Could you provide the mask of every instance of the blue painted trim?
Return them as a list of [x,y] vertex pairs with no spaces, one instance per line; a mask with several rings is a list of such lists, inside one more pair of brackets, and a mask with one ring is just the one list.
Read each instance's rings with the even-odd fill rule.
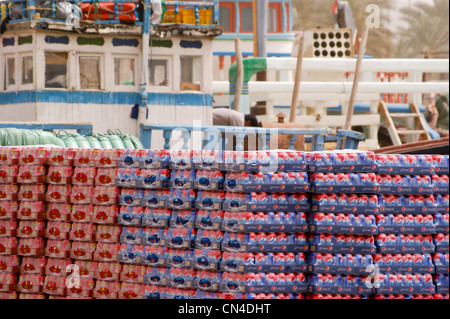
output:
[[62,36],[58,37],[54,36],[46,36],[44,40],[46,43],[53,44],[63,44],[67,45],[69,42],[69,38],[66,36]]
[[[251,33],[223,33],[223,34],[215,38],[215,40],[234,40],[237,35],[241,40],[253,40],[253,34]],[[267,33],[267,40],[270,41],[289,41],[294,39],[296,34],[292,33]]]
[[[45,102],[49,103],[100,104],[122,104],[128,106],[140,103],[140,92],[109,92],[87,91],[72,91],[46,90],[44,91],[30,91],[0,92],[0,105],[6,105],[24,103],[28,103]],[[148,94],[147,101],[149,105],[164,105],[187,106],[197,106],[212,107],[213,103],[213,96],[208,94],[194,93],[158,93],[152,92]]]
[[11,38],[3,38],[2,43],[3,41],[3,47],[10,46],[14,46],[15,42],[15,38],[13,37]]
[[139,43],[139,40],[137,39],[127,39],[113,38],[112,41],[113,46],[123,46],[138,47]]
[[180,43],[180,47],[185,48],[190,48],[201,49],[202,47],[202,41],[195,41],[181,40]]
[[[292,56],[291,53],[272,52],[268,52],[267,55],[267,57],[290,57]],[[233,51],[214,51],[213,54],[215,56],[234,56],[237,54]],[[242,54],[243,56],[252,57],[254,56],[254,53],[252,52],[242,52]]]

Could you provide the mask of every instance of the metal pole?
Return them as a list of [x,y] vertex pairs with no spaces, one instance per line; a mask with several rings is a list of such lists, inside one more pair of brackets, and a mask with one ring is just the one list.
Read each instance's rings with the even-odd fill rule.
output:
[[298,98],[300,89],[301,75],[302,70],[303,56],[304,36],[302,35],[299,39],[298,49],[297,62],[294,87],[291,105],[290,116],[290,122],[293,123],[295,122],[296,113],[298,104]]
[[369,29],[366,27],[364,27],[362,39],[359,47],[356,66],[354,78],[353,85],[347,110],[346,120],[344,128],[346,130],[351,130],[351,124],[354,107],[355,98],[357,93],[360,77],[360,71],[364,53],[365,51],[368,35]]

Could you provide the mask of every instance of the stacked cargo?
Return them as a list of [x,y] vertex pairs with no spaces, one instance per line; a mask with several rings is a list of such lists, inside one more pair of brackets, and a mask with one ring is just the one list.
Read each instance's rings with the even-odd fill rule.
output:
[[[377,255],[373,258],[379,272],[374,279],[374,292],[376,298],[402,298],[406,296],[410,298],[442,298],[441,293],[448,294],[448,290],[437,289],[445,278],[435,272],[444,270],[445,256],[442,252],[446,253],[448,275],[448,244],[438,243],[437,247],[435,238],[445,238],[444,234],[439,234],[446,219],[448,220],[448,169],[448,163],[443,163],[444,156],[418,155],[383,155],[379,154],[376,158],[378,169],[377,176],[380,212],[377,216],[377,224],[379,231],[376,241],[377,249]],[[442,265],[436,266],[433,261],[441,261]]]
[[263,152],[224,152],[223,169],[226,173],[224,187],[227,192],[222,208],[225,212],[221,227],[225,232],[222,245],[223,255],[221,266],[223,273],[220,288],[224,293],[237,295],[237,297],[249,299],[294,298],[303,299],[308,288],[305,273],[307,269],[305,253],[309,251],[306,234],[309,230],[306,212],[310,211],[310,202],[308,198],[309,182],[306,162],[302,152]]
[[448,298],[448,231],[449,223],[448,156],[376,155],[370,152],[349,151],[329,152],[236,152],[76,149],[35,147],[0,147],[0,298],[6,298],[201,299],[237,298],[243,299],[302,298],[316,299],[331,298],[351,299],[382,298]]
[[309,280],[309,291],[312,295],[308,298],[338,298],[367,299],[372,293],[372,287],[366,284],[373,269],[373,256],[376,252],[375,241],[374,237],[378,232],[374,214],[377,213],[378,200],[375,174],[377,166],[374,160],[374,154],[370,152],[352,152],[322,152],[312,153],[310,163],[312,198],[312,211],[309,219],[311,230],[309,237],[312,252],[308,257],[310,275]]

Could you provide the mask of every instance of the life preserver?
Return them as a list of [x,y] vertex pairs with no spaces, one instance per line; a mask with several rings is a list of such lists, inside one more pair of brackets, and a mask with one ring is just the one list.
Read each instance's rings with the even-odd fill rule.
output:
[[118,3],[117,6],[118,13],[118,17],[115,16],[115,3],[109,2],[103,2],[95,4],[85,3],[81,3],[80,6],[82,13],[82,20],[113,20],[118,19],[125,22],[135,22],[135,3]]

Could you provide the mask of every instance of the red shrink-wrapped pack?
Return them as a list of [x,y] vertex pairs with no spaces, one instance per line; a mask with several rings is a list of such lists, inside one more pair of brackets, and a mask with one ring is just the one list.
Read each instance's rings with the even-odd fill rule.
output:
[[92,202],[92,198],[94,194],[94,186],[89,186],[73,185],[72,190],[70,198],[70,202],[74,204],[91,204]]
[[0,220],[0,237],[12,237],[16,236],[16,232],[18,225],[17,220]]
[[9,291],[7,292],[0,292],[0,299],[8,299],[12,300],[15,299],[19,299],[19,293],[16,291]]
[[25,146],[20,149],[19,161],[18,164],[21,165],[45,165],[50,152],[50,148],[41,146]]
[[92,297],[94,288],[95,288],[95,280],[92,278],[79,277],[78,279],[74,279],[74,282],[71,282],[65,284],[67,285],[66,292],[67,298],[88,298]]
[[95,237],[97,225],[93,223],[76,223],[74,222],[69,233],[69,239],[73,241],[95,241]]
[[75,259],[74,264],[77,268],[78,274],[80,277],[87,278],[94,278],[96,272],[98,267],[98,263],[97,261],[87,260],[76,260]]
[[20,266],[21,262],[19,257],[15,255],[0,255],[0,273],[19,273],[20,271]]
[[45,271],[44,274],[47,275],[63,276],[67,276],[67,272],[68,266],[72,264],[72,261],[69,259],[52,258],[48,258],[47,263],[45,267]]
[[142,284],[132,283],[126,282],[122,282],[120,291],[119,291],[118,295],[118,299],[142,299],[144,294],[144,287],[146,287]]
[[48,184],[47,191],[45,196],[45,200],[50,203],[70,203],[71,196],[72,192],[72,186],[70,185],[60,185]]
[[96,280],[95,288],[94,289],[93,293],[93,297],[97,299],[118,299],[118,294],[121,288],[121,283],[117,281]]
[[94,149],[77,149],[75,153],[74,159],[73,162],[73,166],[78,167],[93,167],[95,166],[94,155]]
[[74,204],[72,207],[72,211],[70,216],[70,220],[74,222],[78,222],[89,223],[93,222],[93,218],[94,210],[95,206],[93,205],[78,204]]
[[70,215],[72,211],[72,206],[71,204],[63,203],[47,203],[46,210],[46,216],[49,221],[70,221]]
[[117,281],[119,280],[122,269],[122,264],[117,262],[98,262],[98,266],[95,272],[94,277],[95,279],[102,280],[113,281]]
[[106,225],[99,224],[97,227],[96,234],[95,238],[97,242],[114,243],[118,243],[122,229],[122,226],[116,225]]
[[94,163],[96,167],[101,168],[99,167],[106,168],[111,167],[113,168],[118,167],[118,162],[122,154],[125,150],[115,149],[94,149],[93,153],[94,159]]
[[0,237],[0,255],[16,255],[19,243],[19,240],[15,237]]
[[17,219],[26,220],[42,220],[46,218],[45,208],[45,204],[44,201],[21,201],[16,215]]
[[16,274],[8,273],[4,273],[0,272],[0,292],[16,291],[17,281],[17,276]]
[[72,180],[72,184],[75,185],[93,186],[95,182],[95,178],[97,173],[97,171],[95,167],[75,167],[73,173]]
[[37,184],[46,183],[47,177],[47,170],[46,166],[42,165],[20,165],[17,177],[17,182],[22,184],[26,183],[27,184]]
[[19,163],[20,151],[21,153],[21,148],[13,147],[0,146],[0,166],[11,165],[18,165]]
[[45,278],[43,275],[35,274],[21,274],[18,281],[17,289],[19,292],[30,293],[38,293],[42,292],[42,286],[44,283]]
[[42,291],[43,292],[48,294],[53,295],[65,296],[66,292],[66,276],[65,276],[46,275],[45,278]]
[[74,157],[76,152],[76,149],[70,148],[51,148],[48,155],[47,159],[46,164],[52,166],[72,166],[73,164]]
[[144,282],[144,277],[146,273],[147,269],[147,267],[142,265],[132,264],[124,264],[123,267],[122,271],[120,275],[120,280],[124,282],[137,283],[143,284]]
[[5,166],[0,166],[0,184],[13,184],[17,183],[17,176],[19,172],[19,166],[9,166],[3,165]]
[[48,221],[47,224],[46,231],[45,229],[44,237],[51,239],[60,240],[68,239],[69,237],[69,233],[71,229],[72,223],[68,222],[58,221]]
[[21,238],[19,241],[18,250],[17,254],[21,256],[32,256],[39,257],[44,255],[46,246],[43,238],[41,237],[38,237],[34,238]]
[[23,201],[43,201],[45,200],[46,190],[46,185],[44,184],[21,184],[19,189],[18,196],[18,200]]
[[120,210],[119,206],[95,205],[93,211],[92,218],[92,222],[94,222],[100,224],[115,224]]
[[118,203],[118,198],[120,194],[120,190],[119,187],[113,186],[96,186],[94,190],[93,198],[92,199],[92,203],[96,205],[117,205]]
[[18,195],[20,187],[20,185],[18,184],[0,184],[0,202],[3,201],[17,201],[18,199]]
[[87,260],[93,260],[94,258],[94,252],[96,251],[97,243],[95,242],[73,241],[71,247],[70,258],[74,259]]
[[101,261],[109,262],[110,261],[116,261],[118,260],[118,256],[120,249],[120,244],[118,243],[104,243],[100,242],[97,244],[97,248],[94,254],[94,260]]
[[72,244],[71,241],[67,240],[58,240],[48,239],[47,242],[45,250],[45,256],[53,258],[69,258]]
[[115,179],[117,175],[118,169],[119,168],[99,168],[98,167],[97,172],[95,179],[95,186],[114,186],[115,184]]
[[44,274],[45,270],[45,267],[47,263],[47,258],[43,256],[41,257],[23,257],[22,260],[20,267],[20,273],[25,274],[25,273],[32,274]]
[[15,201],[4,201],[0,202],[0,220],[9,219],[16,219],[17,217],[17,212],[19,208],[19,202]]
[[46,222],[43,220],[20,220],[17,230],[17,232],[16,236],[20,238],[30,238],[43,237],[46,227]]
[[70,184],[72,183],[73,167],[71,166],[49,166],[46,181],[47,183],[57,185],[63,185]]

